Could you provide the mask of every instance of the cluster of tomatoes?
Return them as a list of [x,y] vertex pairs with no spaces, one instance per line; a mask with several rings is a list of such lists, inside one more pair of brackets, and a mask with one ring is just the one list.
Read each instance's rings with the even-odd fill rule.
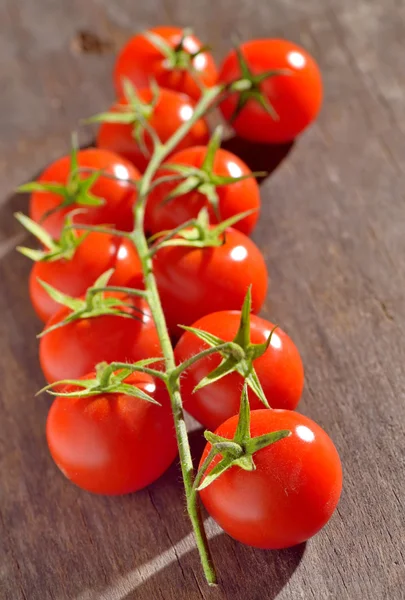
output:
[[[322,84],[317,64],[302,48],[284,40],[254,40],[229,53],[218,71],[212,56],[194,35],[173,27],[160,27],[132,38],[116,60],[115,81],[118,100],[109,111],[95,118],[101,122],[95,147],[77,151],[52,163],[34,183],[23,187],[32,191],[27,226],[44,244],[30,275],[30,296],[36,313],[46,324],[39,348],[41,366],[48,383],[90,378],[99,362],[133,363],[142,359],[162,356],[161,342],[147,300],[113,288],[143,288],[142,262],[126,232],[132,232],[136,186],[152,155],[155,136],[164,144],[184,122],[192,119],[202,88],[222,84],[225,92],[218,107],[240,137],[265,144],[285,142],[294,139],[315,119],[322,101]],[[274,325],[258,316],[267,291],[268,275],[264,257],[249,236],[257,222],[260,197],[257,181],[243,160],[209,141],[209,127],[204,117],[196,120],[157,174],[159,179],[152,186],[146,203],[145,230],[153,237],[198,217],[203,207],[209,212],[211,233],[220,221],[234,219],[217,246],[163,246],[153,254],[153,269],[169,332],[172,337],[177,365],[210,346],[178,325],[194,326],[225,342],[234,340],[240,326],[241,309],[247,289],[251,286],[252,310],[249,347],[266,344]],[[290,430],[290,436],[255,453],[255,471],[233,466],[200,492],[204,505],[228,534],[245,543],[264,548],[279,548],[299,543],[311,537],[327,522],[337,505],[342,485],[341,463],[332,441],[316,423],[294,411],[303,392],[304,372],[299,352],[288,335],[279,328],[274,331],[269,345],[252,365],[271,408],[267,410],[250,390],[250,435],[259,436],[278,430]],[[152,397],[158,405],[124,392],[81,395],[77,384],[67,382],[62,389],[71,396],[57,397],[50,410],[46,428],[50,452],[65,476],[84,489],[103,494],[120,494],[136,491],[156,480],[178,455],[169,396],[164,382],[145,373],[130,373],[123,382]],[[243,379],[236,370],[194,392],[196,385],[222,362],[220,354],[212,354],[191,365],[182,376],[180,386],[185,409],[202,424],[224,438],[232,439],[236,431]],[[114,300],[114,312],[101,313],[88,305],[88,289],[109,269],[113,271],[102,300]],[[105,231],[86,231],[85,225],[104,225]],[[206,472],[215,467],[217,456]],[[202,462],[211,448],[208,443]]]

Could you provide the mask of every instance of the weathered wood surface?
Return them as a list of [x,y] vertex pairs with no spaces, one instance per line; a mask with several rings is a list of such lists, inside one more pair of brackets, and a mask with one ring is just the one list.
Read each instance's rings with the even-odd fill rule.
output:
[[[160,600],[225,599],[229,600],[300,599],[398,600],[405,597],[404,545],[405,299],[405,80],[404,71],[405,3],[398,0],[306,0],[219,0],[215,2],[178,0],[86,0],[2,0],[0,23],[0,175],[1,179],[0,252],[0,600]],[[261,220],[254,237],[264,251],[273,281],[265,314],[283,326],[297,342],[306,364],[306,390],[299,409],[319,422],[331,434],[343,459],[345,482],[340,507],[327,528],[305,546],[281,552],[256,551],[236,544],[210,523],[213,550],[222,582],[218,589],[208,589],[203,580],[185,512],[178,469],[173,466],[160,481],[134,496],[111,499],[91,496],[68,484],[49,459],[43,432],[49,400],[32,396],[42,384],[35,335],[39,328],[28,301],[26,284],[30,263],[12,250],[22,235],[11,214],[26,207],[26,199],[12,194],[15,186],[32,178],[43,166],[69,149],[69,133],[80,119],[106,107],[113,97],[110,75],[115,51],[133,31],[164,22],[193,25],[200,36],[214,46],[218,59],[227,51],[231,32],[245,39],[258,36],[284,36],[300,42],[316,56],[324,75],[326,98],[320,121],[298,142],[273,174],[262,183],[263,205]],[[262,168],[279,161],[269,149],[247,151],[249,160]],[[201,450],[201,435],[193,434],[194,452]],[[82,143],[91,141],[91,130],[83,132]],[[246,155],[246,147],[230,142]]]

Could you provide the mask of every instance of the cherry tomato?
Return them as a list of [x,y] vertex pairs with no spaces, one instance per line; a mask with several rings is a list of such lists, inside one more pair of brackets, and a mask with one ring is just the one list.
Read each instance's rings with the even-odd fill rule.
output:
[[[87,206],[74,203],[65,208],[59,210],[42,220],[47,212],[56,208],[63,202],[63,197],[57,194],[49,192],[33,192],[30,199],[29,213],[31,219],[41,224],[54,239],[59,238],[67,213],[80,207],[83,211],[73,221],[89,224],[108,224],[120,230],[129,231],[133,228],[133,218],[132,209],[136,197],[134,186],[129,183],[128,179],[137,180],[140,176],[138,170],[128,161],[109,151],[96,148],[89,148],[78,151],[77,157],[79,167],[105,171],[108,175],[114,175],[117,179],[110,179],[101,175],[91,187],[91,193],[105,201],[102,206]],[[53,183],[66,184],[71,170],[71,163],[70,156],[64,156],[48,166],[38,179],[38,183]],[[80,174],[80,178],[89,178],[89,173]]]
[[[313,58],[301,47],[287,40],[275,39],[261,39],[247,42],[241,45],[240,50],[252,73],[256,75],[269,71],[282,69],[288,70],[289,74],[272,75],[260,83],[260,89],[266,101],[270,103],[279,117],[275,118],[254,99],[249,99],[232,124],[237,134],[249,140],[267,143],[278,143],[290,141],[298,135],[315,120],[321,107],[323,92],[321,76],[318,66]],[[241,77],[241,70],[235,51],[231,51],[226,57],[221,67],[219,79],[221,83],[226,84]],[[234,92],[221,103],[220,108],[226,120],[230,121],[236,110],[239,94]]]
[[[142,489],[160,477],[178,455],[169,398],[164,384],[145,374],[134,373],[126,379],[125,383],[136,387],[152,396],[162,406],[122,393],[103,393],[90,397],[57,397],[51,406],[48,416],[46,430],[48,444],[53,460],[66,477],[80,487],[93,493],[113,495],[129,493]],[[79,386],[65,386],[63,392],[74,392]],[[89,373],[86,378],[93,378],[95,373]]]
[[[133,362],[143,359],[162,355],[159,339],[148,305],[141,298],[127,297],[120,293],[110,292],[106,295],[122,298],[126,303],[130,302],[134,308],[121,308],[136,318],[132,319],[114,315],[107,315],[75,320],[48,333],[40,338],[39,351],[40,364],[45,377],[49,383],[65,379],[76,379],[95,368],[96,364],[104,361]],[[48,321],[46,328],[50,327],[64,320],[71,312],[69,308],[63,307]]]
[[164,247],[157,251],[154,260],[154,270],[167,323],[172,334],[178,336],[182,331],[176,325],[190,325],[206,314],[220,310],[241,309],[248,286],[252,284],[252,311],[259,312],[266,295],[268,278],[266,265],[263,256],[253,241],[237,230],[230,228],[226,232],[224,244],[218,247],[195,248],[191,247]]
[[[122,83],[124,78],[128,79],[138,88],[148,87],[152,78],[162,87],[185,93],[192,98],[197,99],[201,96],[201,90],[196,80],[197,76],[200,83],[207,87],[215,85],[218,77],[217,70],[213,57],[209,52],[202,52],[196,55],[191,62],[195,75],[189,71],[171,66],[162,52],[149,41],[141,33],[130,39],[119,55],[115,64],[114,77],[115,86],[118,98],[123,95],[123,88]],[[150,29],[151,32],[157,35],[172,49],[176,49],[182,41],[183,28],[169,26],[161,26]],[[198,52],[203,46],[200,40],[193,35],[186,35],[183,40],[183,50],[176,54],[180,60],[186,55],[192,55]]]
[[[212,431],[227,419],[238,413],[243,379],[238,373],[233,373],[193,393],[194,388],[205,376],[219,365],[221,358],[219,354],[213,354],[194,364],[182,374],[181,385],[184,407],[199,422]],[[304,368],[297,348],[289,336],[278,327],[272,334],[270,345],[262,356],[254,360],[253,364],[268,402],[272,408],[295,409],[301,396],[304,383]],[[226,341],[233,340],[239,327],[241,312],[227,310],[206,315],[197,321],[192,326],[210,333]],[[176,363],[180,363],[209,346],[190,332],[184,332],[175,349]],[[275,325],[258,316],[251,315],[250,339],[252,344],[263,344]],[[257,409],[264,407],[255,394],[249,393],[251,409]]]
[[[325,431],[310,419],[293,411],[264,409],[252,411],[250,431],[253,437],[279,430],[291,430],[291,435],[255,453],[253,458],[256,466],[255,471],[246,471],[235,465],[199,493],[208,512],[229,535],[241,542],[258,548],[271,549],[285,548],[304,542],[317,533],[331,517],[338,503],[342,486],[342,470],[339,455],[332,441]],[[231,440],[237,428],[238,416],[234,416],[221,425],[215,433]],[[204,450],[200,466],[206,457],[211,446],[209,442]],[[207,473],[211,471],[220,459],[220,454],[211,463]]]
[[[215,223],[219,222],[212,207],[204,195],[197,190],[174,198],[165,204],[164,201],[180,182],[177,181],[163,183],[155,187],[148,197],[145,218],[145,229],[153,234],[166,230],[172,229],[192,218],[195,218],[203,207],[207,207],[209,211],[210,222]],[[256,211],[234,224],[234,228],[248,235],[252,232],[259,216],[260,198],[259,187],[255,178],[253,177],[215,188],[219,198],[219,213],[222,221],[230,217],[245,211],[252,210]],[[235,155],[223,149],[218,149],[215,155],[213,169],[215,175],[230,177],[237,177],[248,175],[252,172],[247,165]],[[202,165],[208,149],[202,145],[181,151],[175,154],[167,162],[171,164],[177,164],[200,168]],[[174,173],[169,170],[165,170],[164,165],[158,174],[157,178]]]
[[[154,129],[162,143],[166,142],[182,124],[192,118],[194,111],[194,102],[184,94],[161,88],[157,102],[148,120],[150,126]],[[153,147],[152,139],[145,130],[144,136],[147,153],[143,152],[133,134],[133,125],[104,122],[100,127],[97,138],[97,146],[114,152],[122,156],[131,162],[142,172],[146,169]],[[199,119],[176,147],[174,152],[195,145],[207,143],[209,138],[209,130],[205,119]],[[150,103],[153,97],[153,92],[146,88],[137,92],[141,102]],[[110,108],[110,112],[120,112],[120,106],[128,105],[128,101],[124,98]]]
[[36,262],[32,268],[29,279],[29,291],[32,304],[39,318],[44,322],[48,321],[51,316],[60,309],[60,304],[54,301],[39,283],[38,279],[50,284],[58,290],[73,297],[78,297],[84,294],[89,286],[103,273],[112,268],[115,269],[108,285],[142,288],[143,284],[142,270],[139,258],[133,244],[128,240],[112,235],[95,232],[90,232],[77,248],[71,260],[65,258],[53,261]]

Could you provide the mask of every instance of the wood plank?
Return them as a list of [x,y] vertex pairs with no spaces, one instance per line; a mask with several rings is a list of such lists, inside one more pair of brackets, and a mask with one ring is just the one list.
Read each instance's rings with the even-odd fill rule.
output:
[[[246,0],[222,0],[209,9],[203,0],[150,0],[146,2],[95,0],[54,3],[50,0],[4,0],[0,22],[0,186],[0,373],[2,384],[0,391],[0,598],[31,600],[191,600],[332,599],[365,600],[369,598],[401,600],[405,583],[404,549],[405,363],[405,205],[403,200],[405,149],[402,43],[405,33],[405,5],[391,0],[385,4],[378,2],[276,0],[271,4]],[[28,261],[12,250],[22,234],[11,216],[16,209],[26,209],[26,199],[11,192],[17,185],[33,177],[45,164],[68,150],[70,133],[80,119],[105,108],[114,97],[110,77],[115,51],[134,30],[164,22],[194,25],[199,36],[213,45],[218,59],[226,52],[233,34],[245,39],[262,36],[283,36],[304,44],[320,62],[325,82],[325,103],[319,122],[292,147],[275,150],[250,146],[234,139],[226,143],[257,169],[275,170],[261,185],[263,204],[261,219],[254,236],[268,262],[272,283],[264,314],[277,321],[298,343],[306,368],[306,387],[300,410],[320,423],[334,439],[343,460],[345,480],[341,503],[329,526],[306,545],[280,552],[257,551],[233,542],[210,519],[207,523],[222,585],[214,590],[205,586],[185,510],[179,472],[176,465],[148,489],[124,498],[101,498],[87,494],[68,484],[49,458],[43,432],[50,399],[32,395],[44,383],[39,369],[35,336],[39,329],[27,296]],[[200,430],[191,434],[194,455],[198,457],[203,446]],[[83,144],[91,142],[93,129],[80,130]]]

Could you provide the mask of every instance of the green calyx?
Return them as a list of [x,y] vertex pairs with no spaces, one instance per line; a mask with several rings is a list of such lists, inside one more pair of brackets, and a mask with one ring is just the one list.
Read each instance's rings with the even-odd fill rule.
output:
[[[251,437],[250,430],[250,407],[248,397],[247,382],[245,382],[242,393],[237,429],[234,436],[231,440],[210,432],[206,431],[204,435],[206,439],[211,445],[211,449],[199,472],[196,477],[195,484],[195,489],[201,490],[207,487],[227,470],[232,467],[235,466],[247,471],[251,471],[255,470],[254,454],[258,451],[271,445],[291,435],[291,431],[287,430],[280,430],[255,437]],[[204,476],[207,469],[216,455],[221,455],[221,459],[208,474]]]
[[126,104],[117,104],[114,111],[100,113],[86,120],[87,123],[98,122],[112,123],[132,126],[132,136],[145,156],[149,155],[145,139],[145,132],[149,130],[148,122],[154,111],[160,95],[160,89],[155,80],[151,80],[150,87],[152,94],[152,98],[150,102],[143,102],[137,93],[135,88],[129,79],[123,78],[123,86],[124,96],[126,100]]
[[[115,394],[120,393],[147,401],[160,406],[160,403],[144,391],[135,386],[124,382],[129,375],[136,371],[144,371],[146,366],[160,360],[156,358],[142,360],[127,366],[103,363],[99,363],[96,367],[96,373],[94,378],[90,379],[68,379],[55,382],[48,385],[41,389],[37,394],[47,391],[52,395],[63,397],[89,397],[107,393]],[[60,388],[60,386],[78,386],[78,390],[68,392],[60,391],[55,391],[51,388]]]
[[[269,347],[273,333],[276,327],[271,331],[267,340],[261,344],[252,344],[250,340],[251,289],[249,288],[246,294],[241,313],[239,328],[231,346],[220,352],[222,359],[221,363],[212,371],[202,379],[194,389],[194,392],[206,386],[219,380],[233,372],[239,373],[244,379],[246,384],[257,396],[266,408],[270,408],[259,379],[253,364],[255,360],[264,354]],[[184,329],[192,333],[205,342],[209,347],[213,347],[226,344],[226,341],[212,334],[196,328],[187,326],[180,326]]]
[[222,219],[221,218],[219,207],[219,198],[217,187],[233,184],[246,179],[267,175],[265,172],[252,172],[248,174],[237,177],[217,175],[214,171],[214,162],[216,153],[220,146],[222,137],[223,126],[218,126],[214,132],[207,147],[207,151],[201,168],[186,165],[171,163],[164,163],[163,168],[171,173],[181,176],[182,180],[170,193],[163,201],[162,204],[166,204],[175,198],[193,192],[197,192],[203,195],[211,206],[218,220]]
[[178,44],[174,48],[169,44],[159,35],[151,31],[144,32],[144,36],[156,49],[160,51],[164,58],[163,66],[167,70],[181,70],[195,73],[193,62],[197,55],[205,52],[209,49],[208,46],[204,46],[198,49],[196,52],[192,53],[186,48],[185,43],[186,38],[193,34],[192,30],[188,28],[183,29],[181,38]]
[[73,215],[81,211],[77,210],[69,214],[66,219],[59,240],[54,240],[39,224],[32,220],[21,212],[15,213],[15,217],[23,227],[38,239],[44,245],[45,249],[39,250],[26,247],[17,247],[18,251],[25,256],[36,262],[50,262],[63,259],[70,260],[72,259],[77,249],[90,232],[86,232],[79,235],[73,227],[72,219]]
[[87,177],[81,177],[78,161],[78,153],[79,149],[78,144],[77,134],[72,134],[72,148],[70,156],[70,172],[66,184],[53,182],[43,182],[35,181],[24,184],[16,190],[20,192],[45,192],[55,194],[61,196],[62,202],[52,209],[43,214],[42,221],[61,209],[66,208],[74,204],[86,206],[99,206],[104,204],[105,200],[92,194],[91,188],[103,172],[101,171],[94,171]]
[[199,248],[214,247],[222,246],[226,240],[226,230],[247,216],[254,213],[257,209],[254,209],[237,214],[216,225],[210,225],[208,210],[204,207],[199,213],[196,219],[193,219],[168,232],[161,232],[150,238],[150,242],[157,238],[161,238],[150,250],[151,257],[162,248],[170,246],[178,246]]
[[288,76],[293,73],[288,69],[274,69],[258,74],[254,74],[251,70],[242,52],[240,47],[236,47],[235,49],[241,72],[241,78],[230,83],[226,87],[226,91],[239,92],[239,94],[236,108],[230,120],[231,123],[234,122],[247,103],[252,100],[259,104],[275,121],[279,121],[279,116],[272,105],[262,92],[261,85],[267,79],[278,76]]
[[54,301],[69,308],[71,312],[67,315],[65,319],[43,330],[38,336],[40,338],[47,334],[76,320],[85,319],[108,315],[134,319],[140,319],[143,313],[143,311],[132,303],[124,301],[122,298],[106,294],[106,292],[117,292],[134,295],[140,297],[144,297],[146,292],[130,288],[113,286],[107,287],[108,282],[115,269],[110,269],[101,275],[92,286],[88,288],[84,298],[75,298],[61,292],[49,284],[38,278],[40,284]]

